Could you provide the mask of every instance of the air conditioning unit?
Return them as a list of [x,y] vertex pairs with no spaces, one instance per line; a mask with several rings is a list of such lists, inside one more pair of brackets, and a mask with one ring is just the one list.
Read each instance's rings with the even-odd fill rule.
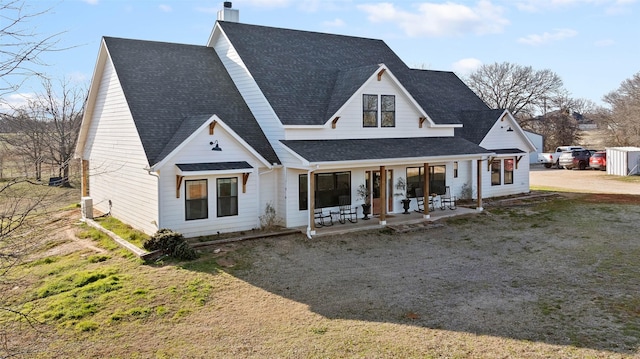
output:
[[82,219],[93,219],[93,209],[92,198],[90,197],[82,197],[81,200],[81,207]]

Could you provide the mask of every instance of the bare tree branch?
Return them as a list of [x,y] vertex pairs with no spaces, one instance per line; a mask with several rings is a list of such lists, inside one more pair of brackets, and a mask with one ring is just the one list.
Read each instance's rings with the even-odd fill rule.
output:
[[44,65],[39,56],[46,52],[61,51],[57,47],[60,33],[47,36],[43,36],[33,31],[34,26],[28,26],[29,22],[48,12],[50,8],[43,11],[30,11],[24,0],[0,0],[0,95],[16,91],[28,77],[40,74],[34,69],[34,65]]

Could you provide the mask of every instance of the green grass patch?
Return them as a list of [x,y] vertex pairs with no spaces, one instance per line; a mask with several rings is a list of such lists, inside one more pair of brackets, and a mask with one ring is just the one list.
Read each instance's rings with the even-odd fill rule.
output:
[[106,229],[113,232],[122,238],[143,249],[143,243],[150,237],[142,232],[134,229],[130,226],[111,216],[101,217],[103,218],[96,219],[96,222]]

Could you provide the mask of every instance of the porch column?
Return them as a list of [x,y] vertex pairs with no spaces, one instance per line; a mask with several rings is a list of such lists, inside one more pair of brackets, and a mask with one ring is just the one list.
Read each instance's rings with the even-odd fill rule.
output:
[[430,179],[429,163],[424,163],[424,174],[423,181],[424,179],[423,186],[424,190],[425,202],[423,216],[424,219],[428,219],[430,218],[429,209],[430,187],[429,185]]
[[308,201],[310,228],[310,235],[316,235],[315,219],[314,215],[315,207],[315,176],[313,171],[310,171],[308,175]]
[[477,159],[477,208],[475,208],[479,211],[483,211],[482,204],[482,161],[480,158],[478,161]]
[[379,225],[386,225],[386,215],[388,203],[387,200],[387,192],[386,194],[387,188],[387,181],[386,166],[380,166],[380,172],[381,178],[380,191],[381,209],[379,221]]
[[81,174],[82,179],[81,184],[81,196],[84,197],[88,197],[89,195],[89,161],[82,158],[81,165],[82,163]]

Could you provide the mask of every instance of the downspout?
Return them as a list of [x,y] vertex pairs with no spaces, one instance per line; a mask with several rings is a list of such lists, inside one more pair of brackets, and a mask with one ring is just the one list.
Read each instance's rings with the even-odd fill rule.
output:
[[160,177],[159,173],[155,172],[153,172],[151,168],[144,168],[148,173],[148,175],[152,176],[157,178],[157,194],[156,196],[158,200],[157,215],[157,216],[156,220],[152,221],[152,224],[155,224],[157,230],[161,229],[160,228],[160,222],[159,224],[160,218],[159,219],[160,214],[161,202],[162,200],[160,190],[160,185],[159,183]]
[[[312,239],[311,222],[311,213],[312,209],[311,196],[311,174],[313,170],[314,169],[309,169],[307,173],[307,196],[308,210],[309,212],[307,216],[308,225],[307,226],[307,235],[308,239]],[[316,165],[316,169],[320,168],[318,167],[320,166]]]

